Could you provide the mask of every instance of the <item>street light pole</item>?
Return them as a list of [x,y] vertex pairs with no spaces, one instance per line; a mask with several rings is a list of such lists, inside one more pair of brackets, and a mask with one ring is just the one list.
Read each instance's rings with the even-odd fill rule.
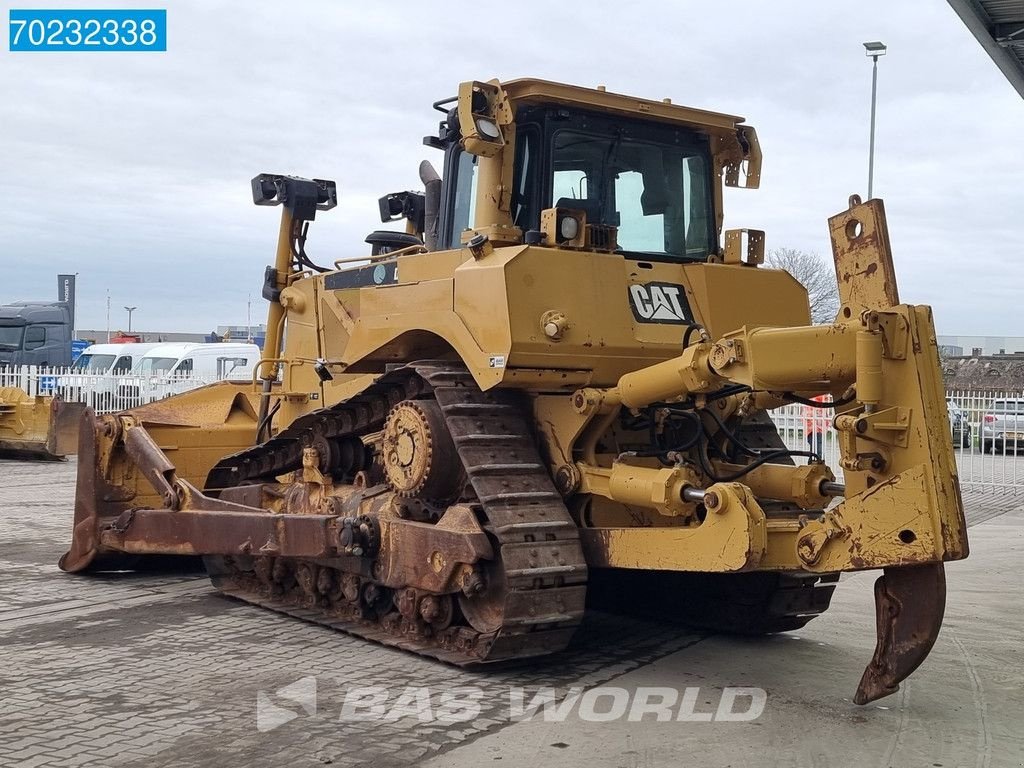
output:
[[134,306],[130,307],[126,306],[124,308],[128,313],[128,332],[130,335],[132,328],[132,314],[138,307]]
[[877,81],[877,72],[878,58],[886,54],[887,48],[883,43],[875,41],[863,43],[867,56],[873,58],[870,122],[869,160],[868,179],[868,200],[873,198],[873,181],[876,107]]

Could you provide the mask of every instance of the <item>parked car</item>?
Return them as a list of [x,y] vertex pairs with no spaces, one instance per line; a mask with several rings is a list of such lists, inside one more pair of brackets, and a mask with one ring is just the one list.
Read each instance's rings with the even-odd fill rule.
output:
[[949,420],[951,425],[953,445],[959,447],[966,448],[971,446],[972,430],[967,413],[951,398],[946,398]]
[[981,446],[983,453],[990,453],[993,449],[998,453],[1015,453],[1019,451],[1024,455],[1024,399],[1001,398],[993,401],[992,405],[984,415],[981,426]]
[[262,355],[256,344],[226,342],[218,343],[178,343],[158,344],[137,360],[130,377],[121,383],[118,390],[118,401],[126,408],[183,392],[203,384],[221,380],[249,381]]

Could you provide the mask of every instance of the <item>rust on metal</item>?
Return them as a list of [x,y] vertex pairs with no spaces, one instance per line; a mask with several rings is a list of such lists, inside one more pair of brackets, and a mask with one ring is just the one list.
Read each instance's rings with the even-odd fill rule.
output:
[[879,198],[861,202],[859,196],[851,196],[849,209],[832,217],[828,221],[841,303],[841,314],[844,319],[857,318],[863,310],[886,309],[899,304],[899,299],[883,202]]
[[59,566],[63,571],[76,572],[86,569],[94,559],[98,547],[97,514],[96,504],[98,487],[97,479],[100,469],[97,459],[97,426],[95,414],[91,408],[87,408],[82,415],[79,432],[78,461],[73,535],[71,548],[60,558]]
[[226,423],[232,411],[241,411],[255,421],[254,396],[250,386],[228,381],[221,381],[203,387],[199,390],[194,390],[177,395],[172,399],[157,400],[131,409],[130,414],[140,423],[187,427]]
[[472,565],[482,559],[494,558],[493,549],[473,510],[467,506],[456,505],[449,508],[436,525],[401,519],[381,519],[381,554],[375,566],[375,573],[382,584],[389,587],[413,586],[435,592],[451,592],[453,579],[463,565]]
[[[235,470],[211,473],[213,487],[225,488],[216,499],[177,475],[174,465],[132,413],[98,422],[91,413],[83,435],[75,539],[60,565],[66,570],[83,570],[109,558],[203,555],[215,586],[228,594],[286,612],[300,612],[332,626],[460,664],[546,654],[566,645],[583,614],[587,570],[577,530],[535,447],[524,402],[511,393],[483,393],[462,366],[435,364],[391,372],[357,399],[315,412],[288,427],[266,445],[228,458],[222,465]],[[474,503],[441,506],[437,518],[409,519],[436,507],[429,498],[409,498],[384,485],[368,487],[336,482],[331,475],[352,476],[347,452],[332,452],[330,472],[310,471],[318,452],[303,445],[329,446],[384,427],[391,408],[413,396],[432,395],[422,407],[435,412],[432,440],[416,442],[420,449],[452,441],[457,454],[430,456],[473,486]],[[139,507],[117,497],[104,476],[104,460],[114,442],[126,453],[134,470],[146,478],[169,504],[163,509]],[[509,457],[496,474],[489,459],[497,448]],[[424,483],[424,490],[449,492],[443,483]],[[305,504],[295,504],[295,495],[310,496]]]
[[56,396],[51,402],[50,419],[50,429],[48,435],[48,449],[57,456],[66,456],[75,454],[77,450],[79,434],[79,429],[86,406],[81,403],[66,401]]
[[864,672],[854,698],[855,703],[862,705],[898,691],[900,682],[910,675],[928,655],[938,635],[944,615],[946,591],[944,568],[943,563],[929,563],[920,565],[886,568],[874,585],[877,641],[873,657]]
[[[82,414],[78,435],[78,464],[73,535],[70,549],[60,558],[59,567],[66,572],[131,569],[139,565],[137,558],[120,551],[102,546],[99,532],[111,523],[129,507],[124,489],[111,484],[103,475],[104,464],[102,447],[106,445],[108,428],[113,431],[109,417],[99,421],[91,408],[86,408]],[[190,563],[182,563],[179,567],[188,567]]]
[[262,554],[313,558],[338,556],[338,518],[312,515],[274,515],[262,510],[247,512],[205,510],[201,511],[176,511],[165,509],[139,509],[128,511],[101,532],[100,539],[105,547],[135,554],[203,555],[210,554]]
[[140,470],[152,486],[163,499],[165,506],[172,509],[178,508],[180,502],[174,485],[175,467],[153,440],[147,430],[140,426],[136,426],[133,421],[129,421],[128,427],[124,432],[124,446],[129,457]]

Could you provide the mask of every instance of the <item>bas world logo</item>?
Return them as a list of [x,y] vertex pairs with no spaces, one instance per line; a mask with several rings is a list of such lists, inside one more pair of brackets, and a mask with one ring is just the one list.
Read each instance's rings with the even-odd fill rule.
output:
[[[768,693],[760,687],[688,687],[682,688],[643,686],[628,688],[609,686],[557,688],[544,686],[530,688],[508,687],[507,708],[496,690],[470,686],[446,686],[436,689],[423,686],[406,686],[400,689],[381,686],[352,686],[344,691],[337,722],[471,723],[483,717],[485,723],[497,720],[514,722],[534,720],[555,723],[577,720],[586,722],[643,721],[706,723],[754,721],[761,717],[766,707]],[[267,733],[306,715],[298,724],[309,723],[309,718],[334,718],[334,714],[318,710],[317,678],[310,676],[270,692],[258,690],[256,706],[256,726],[259,733]]]
[[[261,690],[257,694],[256,723],[258,732],[264,733],[272,730],[298,717],[299,713],[290,707],[278,706],[266,692]],[[289,685],[280,688],[273,692],[274,696],[291,704],[297,704],[306,715],[315,716],[317,711],[317,681],[315,677],[305,677]]]
[[630,304],[636,321],[644,323],[681,324],[691,324],[692,317],[683,286],[669,283],[652,282],[645,284],[634,284],[629,287]]

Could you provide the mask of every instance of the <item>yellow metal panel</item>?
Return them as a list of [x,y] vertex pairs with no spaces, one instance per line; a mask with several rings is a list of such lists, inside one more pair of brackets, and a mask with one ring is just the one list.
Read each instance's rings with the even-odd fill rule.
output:
[[633,97],[596,89],[592,89],[535,79],[516,79],[502,83],[502,87],[511,101],[517,104],[536,103],[557,103],[629,115],[639,118],[652,119],[701,128],[718,129],[722,131],[733,131],[745,118],[672,104],[668,100],[661,101]]
[[688,297],[709,333],[715,338],[745,326],[796,327],[810,324],[810,313],[806,290],[790,275],[784,271],[737,265],[713,265],[700,264],[683,266],[683,272],[692,287]]
[[7,457],[56,458],[75,453],[78,423],[84,406],[74,403],[66,403],[49,396],[33,396],[16,387],[1,387],[0,392],[0,455]]
[[700,525],[684,527],[610,528],[584,528],[579,532],[590,566],[681,571],[732,572],[756,568],[764,557],[768,546],[767,522],[764,513],[748,489],[737,483],[722,483],[712,486],[721,499],[718,507]]

